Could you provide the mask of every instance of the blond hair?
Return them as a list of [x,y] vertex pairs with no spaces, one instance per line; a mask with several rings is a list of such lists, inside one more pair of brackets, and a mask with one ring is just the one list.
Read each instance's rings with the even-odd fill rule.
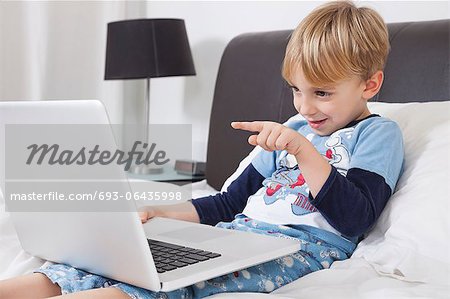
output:
[[312,84],[318,87],[324,86],[357,76],[366,81],[378,70],[383,70],[390,48],[387,27],[380,15],[372,9],[365,7],[358,8],[351,1],[335,1],[318,7],[305,17],[294,31],[287,46],[283,67],[283,76],[287,82],[292,82],[292,77],[299,68],[303,71],[305,78]]

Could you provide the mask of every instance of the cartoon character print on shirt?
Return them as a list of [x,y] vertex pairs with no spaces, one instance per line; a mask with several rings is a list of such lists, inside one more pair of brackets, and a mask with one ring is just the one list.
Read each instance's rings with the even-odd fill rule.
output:
[[[279,167],[274,174],[263,182],[266,187],[263,198],[266,205],[272,204],[278,200],[284,200],[291,203],[291,210],[294,215],[302,215],[318,211],[309,201],[309,189],[303,176],[300,171],[296,160],[294,156],[286,153],[285,156],[281,158]],[[322,155],[336,168],[338,172],[345,176],[349,168],[350,156],[348,151],[343,142],[343,138],[351,138],[355,128],[346,128],[337,131],[328,138],[325,143],[325,153]],[[312,136],[306,136],[311,142]]]
[[339,173],[346,176],[347,172],[349,168],[350,158],[349,152],[343,143],[343,138],[351,138],[354,130],[354,128],[347,128],[336,131],[332,134],[325,143],[326,151],[324,156],[332,166],[334,166]]
[[263,197],[265,204],[268,205],[272,204],[278,200],[284,200],[290,203],[292,213],[296,215],[301,215],[317,211],[314,206],[310,204],[308,199],[309,189],[304,178],[299,169],[295,157],[289,154],[286,154],[280,161],[280,166],[274,174],[263,182],[266,187]]

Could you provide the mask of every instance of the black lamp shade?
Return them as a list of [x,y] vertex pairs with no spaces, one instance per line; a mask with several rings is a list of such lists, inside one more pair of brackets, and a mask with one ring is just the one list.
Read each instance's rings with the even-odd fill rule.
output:
[[185,26],[184,20],[180,19],[135,19],[108,23],[105,71],[105,80],[120,79],[135,79],[174,76],[178,76],[195,75],[195,70]]

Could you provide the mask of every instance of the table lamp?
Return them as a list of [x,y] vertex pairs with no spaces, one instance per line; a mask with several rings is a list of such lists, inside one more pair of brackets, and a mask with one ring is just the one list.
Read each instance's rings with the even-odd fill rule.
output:
[[[148,133],[150,102],[150,78],[176,76],[196,75],[184,21],[180,19],[137,19],[119,21],[108,23],[105,70],[105,80],[128,79],[146,79],[145,107],[146,115],[145,141],[148,145]],[[143,174],[162,172],[162,168],[152,168],[147,165],[141,165],[134,168],[133,172]]]

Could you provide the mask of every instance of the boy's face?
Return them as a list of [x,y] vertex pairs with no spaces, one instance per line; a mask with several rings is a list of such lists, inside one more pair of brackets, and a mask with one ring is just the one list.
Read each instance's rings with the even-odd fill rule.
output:
[[369,116],[370,112],[367,107],[367,99],[363,98],[363,92],[366,87],[365,82],[359,78],[352,78],[327,87],[316,87],[311,85],[305,78],[302,71],[298,70],[292,79],[292,87],[294,98],[294,105],[297,111],[307,120],[309,125],[316,134],[323,136],[329,135],[338,130],[344,127],[353,120],[358,120]]

